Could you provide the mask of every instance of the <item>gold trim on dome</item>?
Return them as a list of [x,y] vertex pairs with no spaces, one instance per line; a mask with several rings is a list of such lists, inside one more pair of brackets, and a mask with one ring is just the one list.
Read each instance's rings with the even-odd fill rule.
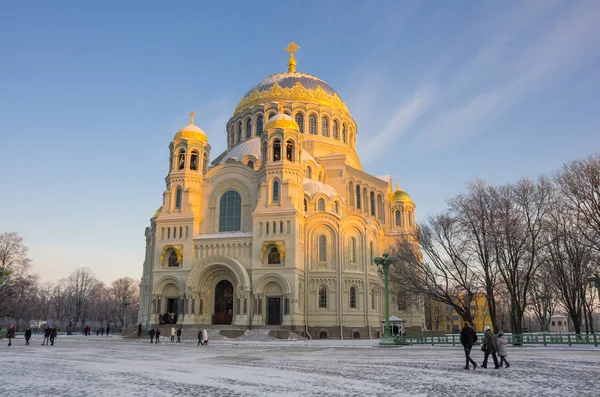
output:
[[328,94],[319,84],[315,90],[305,88],[299,81],[294,86],[289,88],[282,88],[278,83],[274,83],[269,90],[261,91],[256,88],[249,96],[242,99],[236,108],[234,114],[253,106],[272,102],[287,101],[310,102],[328,106],[341,110],[350,116],[347,106],[335,92],[333,95]]
[[280,259],[283,260],[285,259],[285,252],[282,246],[279,242],[275,241],[267,241],[263,243],[263,247],[260,254],[260,257],[261,263],[264,259],[264,255],[268,247],[272,245],[276,246],[279,251],[280,255]]

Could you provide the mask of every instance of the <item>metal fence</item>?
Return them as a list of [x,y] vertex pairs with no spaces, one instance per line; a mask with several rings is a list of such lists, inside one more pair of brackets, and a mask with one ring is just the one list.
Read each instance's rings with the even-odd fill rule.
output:
[[[508,344],[515,346],[532,345],[570,345],[590,345],[599,346],[600,338],[597,334],[566,334],[544,333],[538,333],[534,334],[504,334]],[[460,334],[449,334],[451,335],[433,336],[395,336],[396,344],[403,345],[445,345],[460,346]],[[475,345],[479,345],[483,339],[483,334],[478,334],[478,341]]]

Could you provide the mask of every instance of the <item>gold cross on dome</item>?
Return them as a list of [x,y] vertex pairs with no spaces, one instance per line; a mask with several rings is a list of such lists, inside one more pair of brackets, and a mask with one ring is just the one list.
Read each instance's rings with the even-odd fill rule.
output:
[[284,107],[282,103],[279,103],[278,106],[278,113],[279,113],[283,114],[284,112]]
[[189,113],[190,119],[190,124],[194,124],[194,117],[196,113],[193,111]]
[[285,51],[289,52],[291,56],[292,55],[300,48],[300,47],[293,42],[289,42],[291,43],[285,48]]

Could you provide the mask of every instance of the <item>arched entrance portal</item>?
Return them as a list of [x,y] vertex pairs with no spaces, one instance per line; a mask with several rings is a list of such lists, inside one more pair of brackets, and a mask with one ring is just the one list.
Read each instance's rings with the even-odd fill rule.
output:
[[233,315],[233,286],[231,282],[226,280],[222,280],[216,285],[215,292],[214,310],[213,319],[213,324],[231,324]]

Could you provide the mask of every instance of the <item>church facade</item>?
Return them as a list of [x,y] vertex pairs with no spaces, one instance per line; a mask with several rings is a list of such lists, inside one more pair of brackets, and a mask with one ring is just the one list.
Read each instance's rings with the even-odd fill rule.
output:
[[[177,132],[169,146],[169,169],[161,207],[155,212],[146,231],[146,248],[140,290],[139,322],[156,324],[166,312],[183,325],[229,324],[240,327],[278,326],[311,338],[367,338],[380,336],[384,310],[383,280],[373,260],[413,226],[415,205],[407,193],[392,186],[391,176],[373,176],[363,170],[356,148],[357,126],[345,104],[334,90],[322,80],[311,75],[297,72],[294,52],[299,48],[292,42],[287,49],[290,54],[287,73],[278,73],[264,79],[244,95],[226,126],[227,149],[210,163],[211,149],[206,134],[194,123],[193,114],[190,123]],[[423,307],[415,304],[405,305],[403,296],[390,296],[390,314],[404,319],[406,328],[420,330],[424,322]]]

